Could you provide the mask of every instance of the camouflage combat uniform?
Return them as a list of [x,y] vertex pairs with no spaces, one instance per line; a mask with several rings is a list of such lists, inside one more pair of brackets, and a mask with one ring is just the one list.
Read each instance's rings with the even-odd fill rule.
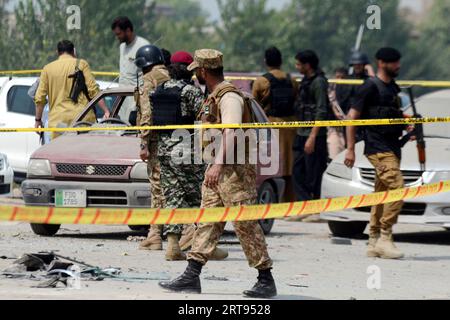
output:
[[[212,189],[203,184],[202,189],[202,208],[221,207],[229,207],[245,205],[253,205],[257,202],[256,179],[256,165],[248,164],[225,164],[222,173],[217,189]],[[272,261],[268,255],[265,237],[258,221],[233,222],[234,227],[250,266],[259,270],[265,270],[272,267]],[[229,99],[239,98],[243,113],[242,122],[250,122],[250,111],[244,102],[243,95],[238,89],[228,82],[219,84],[205,102],[200,114],[201,120],[206,121],[205,113],[209,110],[218,110],[217,119],[214,123],[230,123],[224,116],[223,110],[227,107]],[[195,232],[191,251],[187,254],[187,259],[196,261],[205,264],[213,253],[224,230],[225,223],[200,224]]]
[[[188,208],[199,207],[201,203],[201,185],[204,177],[205,165],[194,165],[193,152],[193,138],[191,135],[191,143],[180,143],[179,139],[173,137],[171,131],[161,131],[157,133],[158,138],[157,157],[161,166],[161,184],[163,195],[166,200],[165,205],[168,208]],[[202,91],[193,85],[181,80],[172,80],[163,83],[163,89],[178,88],[181,90],[181,108],[182,116],[191,116],[194,120],[201,108],[204,99]],[[181,236],[183,229],[183,225],[169,225],[165,227],[164,234],[175,234]],[[189,157],[189,164],[178,164],[173,161],[172,154],[182,154]],[[151,96],[155,91],[150,91]]]
[[[157,143],[155,134],[148,130],[142,130],[140,135],[141,139],[141,144],[148,146],[149,152],[149,156],[147,170],[150,183],[151,199],[151,208],[163,208],[165,205],[165,201],[160,182],[160,177],[161,173],[160,164],[157,157]],[[152,124],[151,119],[151,111],[149,97],[149,92],[153,90],[158,85],[170,79],[169,73],[166,67],[162,65],[157,65],[148,73],[144,75],[144,83],[140,93],[140,106],[138,106],[137,125],[140,126],[149,126]]]

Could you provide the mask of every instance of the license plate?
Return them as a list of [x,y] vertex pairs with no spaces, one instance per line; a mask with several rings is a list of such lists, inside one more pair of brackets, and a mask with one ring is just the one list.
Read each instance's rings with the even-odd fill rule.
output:
[[55,206],[58,207],[62,207],[77,208],[86,207],[87,203],[87,201],[86,190],[55,190]]

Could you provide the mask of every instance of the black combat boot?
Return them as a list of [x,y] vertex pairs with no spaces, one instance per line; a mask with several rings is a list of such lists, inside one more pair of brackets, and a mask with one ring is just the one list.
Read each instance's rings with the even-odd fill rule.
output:
[[271,273],[271,268],[266,270],[259,270],[258,281],[251,290],[246,290],[243,294],[248,297],[255,298],[271,298],[277,296],[277,291],[276,287],[275,282]]
[[199,276],[201,272],[203,265],[199,262],[192,260],[188,260],[188,266],[183,274],[177,278],[171,281],[165,281],[159,282],[159,286],[167,290],[174,292],[192,293],[199,294],[201,293],[201,285]]

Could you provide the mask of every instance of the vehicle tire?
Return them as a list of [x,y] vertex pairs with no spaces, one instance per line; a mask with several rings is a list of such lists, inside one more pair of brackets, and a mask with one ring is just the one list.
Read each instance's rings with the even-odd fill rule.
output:
[[131,225],[127,226],[133,231],[143,231],[141,232],[145,231],[148,232],[150,227],[147,225]]
[[[268,182],[264,182],[262,186],[260,188],[258,194],[258,204],[278,203],[278,197],[272,185]],[[271,231],[273,227],[274,223],[274,219],[267,219],[265,220],[260,220],[259,223],[265,235],[268,235]]]
[[59,230],[61,226],[61,225],[41,224],[30,224],[32,230],[36,235],[45,236],[54,236]]
[[362,234],[367,226],[367,222],[361,221],[344,222],[336,221],[328,221],[328,224],[329,228],[334,236],[341,237],[351,237]]

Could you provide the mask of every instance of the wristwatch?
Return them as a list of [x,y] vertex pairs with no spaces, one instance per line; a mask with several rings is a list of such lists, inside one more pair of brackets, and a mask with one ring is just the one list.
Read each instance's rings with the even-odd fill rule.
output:
[[42,119],[35,119],[36,122],[42,122]]

